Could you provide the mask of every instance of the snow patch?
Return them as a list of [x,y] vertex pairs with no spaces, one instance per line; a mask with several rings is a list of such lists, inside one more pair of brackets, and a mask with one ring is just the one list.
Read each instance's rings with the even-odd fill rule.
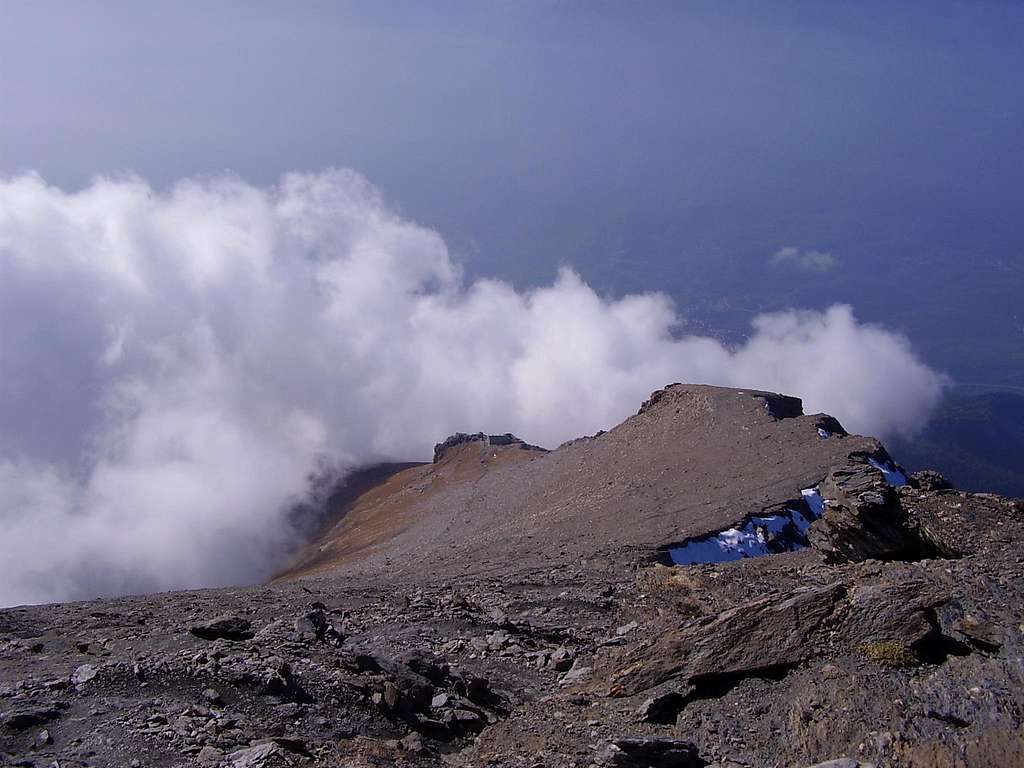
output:
[[825,501],[821,495],[817,487],[802,489],[801,494],[803,499],[810,509],[816,520],[824,514],[825,508]]
[[822,439],[829,439],[833,434],[829,431],[820,427],[817,430],[818,436]]
[[808,546],[807,533],[812,523],[824,513],[825,502],[816,487],[801,490],[801,500],[786,508],[780,514],[754,516],[741,527],[733,527],[711,535],[691,540],[680,546],[669,548],[668,553],[674,565],[687,565],[701,563],[716,563],[763,556],[802,549]]
[[908,485],[908,480],[905,474],[901,471],[891,462],[887,462],[883,463],[872,457],[868,457],[868,461],[871,466],[882,472],[886,482],[895,487]]

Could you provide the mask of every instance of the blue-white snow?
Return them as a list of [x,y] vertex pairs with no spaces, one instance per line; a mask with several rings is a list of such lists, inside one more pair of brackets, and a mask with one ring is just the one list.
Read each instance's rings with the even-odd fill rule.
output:
[[802,497],[809,507],[816,520],[824,514],[825,508],[825,501],[822,497],[817,487],[806,489],[801,491]]
[[903,486],[908,484],[908,480],[905,474],[898,469],[889,461],[884,464],[869,456],[868,461],[871,466],[881,471],[889,484],[893,486]]
[[816,487],[800,491],[807,508],[786,508],[784,513],[768,516],[755,516],[740,528],[731,528],[714,535],[689,541],[684,545],[667,550],[672,561],[677,566],[699,563],[715,563],[774,554],[783,551],[794,551],[807,547],[806,534],[812,523],[823,515],[825,503]]

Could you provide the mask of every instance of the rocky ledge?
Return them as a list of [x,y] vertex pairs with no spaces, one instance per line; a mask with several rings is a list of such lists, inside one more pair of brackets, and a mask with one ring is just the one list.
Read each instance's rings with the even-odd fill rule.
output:
[[521,439],[510,433],[495,435],[488,435],[480,431],[479,433],[456,433],[450,436],[443,441],[435,445],[433,455],[433,462],[438,464],[449,452],[453,448],[471,443],[480,443],[485,446],[507,447],[513,446],[523,450],[545,451],[545,449],[527,443]]

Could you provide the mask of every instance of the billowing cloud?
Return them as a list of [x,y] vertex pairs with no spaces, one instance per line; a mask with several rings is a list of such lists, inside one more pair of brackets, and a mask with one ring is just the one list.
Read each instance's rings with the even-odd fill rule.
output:
[[838,259],[830,252],[811,250],[802,251],[798,248],[793,246],[786,246],[781,248],[772,255],[770,261],[773,265],[788,264],[810,271],[825,272],[837,265]]
[[349,170],[287,175],[275,188],[258,188],[232,177],[187,180],[159,193],[138,178],[101,179],[79,192],[65,193],[32,174],[0,181],[0,553],[0,604],[248,581],[268,576],[295,538],[286,511],[307,492],[312,474],[383,457],[428,458],[433,443],[455,430],[511,431],[547,446],[612,425],[634,411],[651,390],[676,380],[772,389],[802,395],[808,409],[832,412],[851,429],[879,434],[907,433],[921,426],[940,396],[943,379],[920,362],[902,337],[857,322],[848,306],[821,313],[788,312],[758,317],[747,342],[733,350],[710,338],[677,335],[676,309],[664,294],[600,297],[572,271],[564,268],[550,285],[522,291],[495,279],[466,283],[438,233],[395,216],[368,181]]

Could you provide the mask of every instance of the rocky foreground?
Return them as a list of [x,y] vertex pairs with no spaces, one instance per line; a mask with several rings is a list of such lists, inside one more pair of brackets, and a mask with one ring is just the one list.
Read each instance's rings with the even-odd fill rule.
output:
[[[337,503],[321,535],[270,585],[16,608],[0,612],[0,764],[26,766],[523,766],[812,766],[1024,766],[1024,505],[1019,501],[951,489],[933,472],[904,478],[878,441],[846,434],[833,418],[801,415],[798,400],[764,393],[675,385],[655,393],[638,414],[612,430],[547,452],[506,436],[462,435],[439,444],[434,463],[396,468]],[[744,530],[770,555],[678,566],[672,553],[694,541],[736,541]],[[808,529],[765,523],[799,508],[802,491],[814,488],[825,504]]]

